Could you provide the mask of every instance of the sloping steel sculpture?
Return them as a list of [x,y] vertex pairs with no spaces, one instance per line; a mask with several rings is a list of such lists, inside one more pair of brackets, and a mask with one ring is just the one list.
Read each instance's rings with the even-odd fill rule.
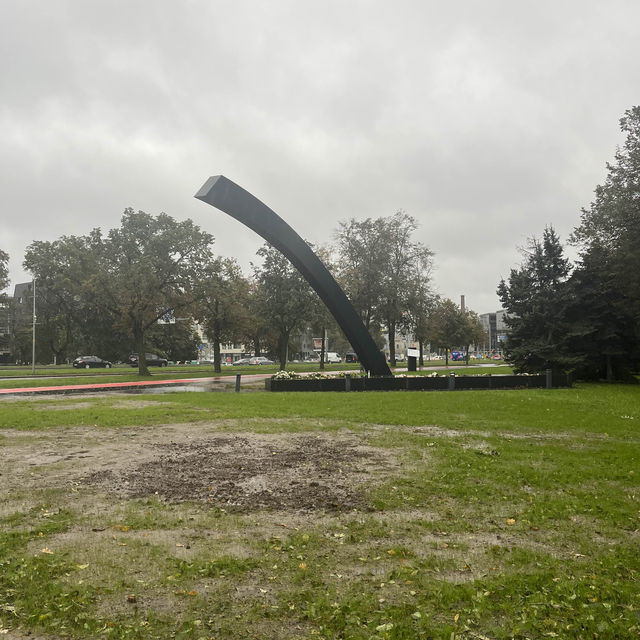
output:
[[391,372],[383,355],[376,345],[348,298],[330,273],[304,240],[272,210],[250,193],[224,176],[211,176],[196,194],[195,197],[221,210],[253,230],[288,258],[318,294],[337,322],[357,354],[362,365],[372,376],[392,376]]

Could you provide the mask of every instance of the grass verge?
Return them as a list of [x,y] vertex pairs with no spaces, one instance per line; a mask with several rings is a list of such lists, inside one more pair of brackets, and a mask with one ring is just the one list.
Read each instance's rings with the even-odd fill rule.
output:
[[[167,394],[159,397],[45,398],[2,402],[0,448],[4,463],[0,483],[5,500],[0,511],[0,629],[19,638],[35,632],[39,638],[447,638],[637,638],[640,631],[639,408],[637,387],[580,384],[576,389],[442,393],[282,394]],[[322,487],[325,475],[350,482],[363,498],[358,509],[250,508],[196,498],[177,502],[151,487],[145,495],[127,495],[125,485],[150,464],[208,477],[190,448],[195,444],[226,459],[237,455],[237,472],[267,451],[259,474],[241,477],[246,486],[276,493],[284,488],[282,480],[269,484],[270,473],[291,441],[301,439],[306,444],[321,441],[363,456],[376,452],[376,463],[364,469],[359,458],[342,462],[329,456],[319,465],[303,466],[287,482]],[[87,473],[101,462],[126,471],[114,491],[87,480]],[[289,471],[295,460],[282,458]]]

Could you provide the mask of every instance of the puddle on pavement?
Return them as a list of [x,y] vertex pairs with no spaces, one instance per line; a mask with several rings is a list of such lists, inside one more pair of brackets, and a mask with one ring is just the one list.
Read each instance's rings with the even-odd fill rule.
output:
[[170,392],[216,392],[235,391],[235,386],[224,382],[216,383],[207,382],[205,383],[192,383],[181,385],[159,386],[143,387],[124,390],[123,393],[140,395],[159,394]]

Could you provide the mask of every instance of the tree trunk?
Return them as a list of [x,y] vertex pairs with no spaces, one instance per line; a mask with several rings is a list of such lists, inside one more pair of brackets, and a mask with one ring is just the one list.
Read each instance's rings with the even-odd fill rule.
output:
[[221,365],[220,342],[220,330],[219,323],[214,322],[213,341],[214,363],[214,372],[221,373]]
[[289,331],[283,331],[280,333],[279,348],[278,350],[279,352],[280,370],[285,370],[287,362],[287,354],[289,335]]
[[261,355],[260,346],[260,338],[259,333],[256,333],[253,340],[254,344],[254,355],[257,357]]
[[321,330],[321,341],[320,364],[320,370],[323,371],[325,370],[325,354],[326,332],[326,327],[323,326]]
[[52,351],[54,355],[54,363],[59,363],[63,362],[63,358],[64,348],[59,350],[53,349],[52,347]]
[[465,365],[468,366],[469,364],[469,345],[466,345],[465,352]]
[[611,383],[613,380],[613,374],[612,359],[611,354],[607,354],[606,357],[606,376],[607,382]]
[[423,341],[419,339],[419,366],[421,369],[424,365]]
[[447,348],[445,348],[445,367],[448,368],[449,364],[449,349]]
[[134,330],[134,335],[136,350],[138,357],[138,372],[139,376],[150,376],[146,361],[146,353],[144,341],[144,331],[141,325],[137,325]]
[[388,334],[389,350],[389,354],[390,366],[395,368],[396,364],[395,343],[395,330],[396,326],[394,321],[390,321],[392,322],[388,322]]

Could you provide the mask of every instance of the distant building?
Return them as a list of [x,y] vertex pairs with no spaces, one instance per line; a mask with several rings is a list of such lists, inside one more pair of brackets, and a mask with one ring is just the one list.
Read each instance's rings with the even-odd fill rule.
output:
[[11,353],[10,349],[11,339],[11,300],[9,296],[4,296],[0,293],[0,362],[7,362],[11,361]]
[[[31,359],[31,331],[33,320],[33,282],[15,284],[13,298],[9,304],[9,332],[10,336],[9,341],[12,360],[26,361]],[[28,340],[23,337],[26,330],[30,331]]]
[[479,315],[479,319],[483,327],[487,334],[487,341],[483,346],[483,351],[488,352],[497,352],[501,353],[508,334],[508,328],[505,322],[506,311],[502,309],[498,311]]

